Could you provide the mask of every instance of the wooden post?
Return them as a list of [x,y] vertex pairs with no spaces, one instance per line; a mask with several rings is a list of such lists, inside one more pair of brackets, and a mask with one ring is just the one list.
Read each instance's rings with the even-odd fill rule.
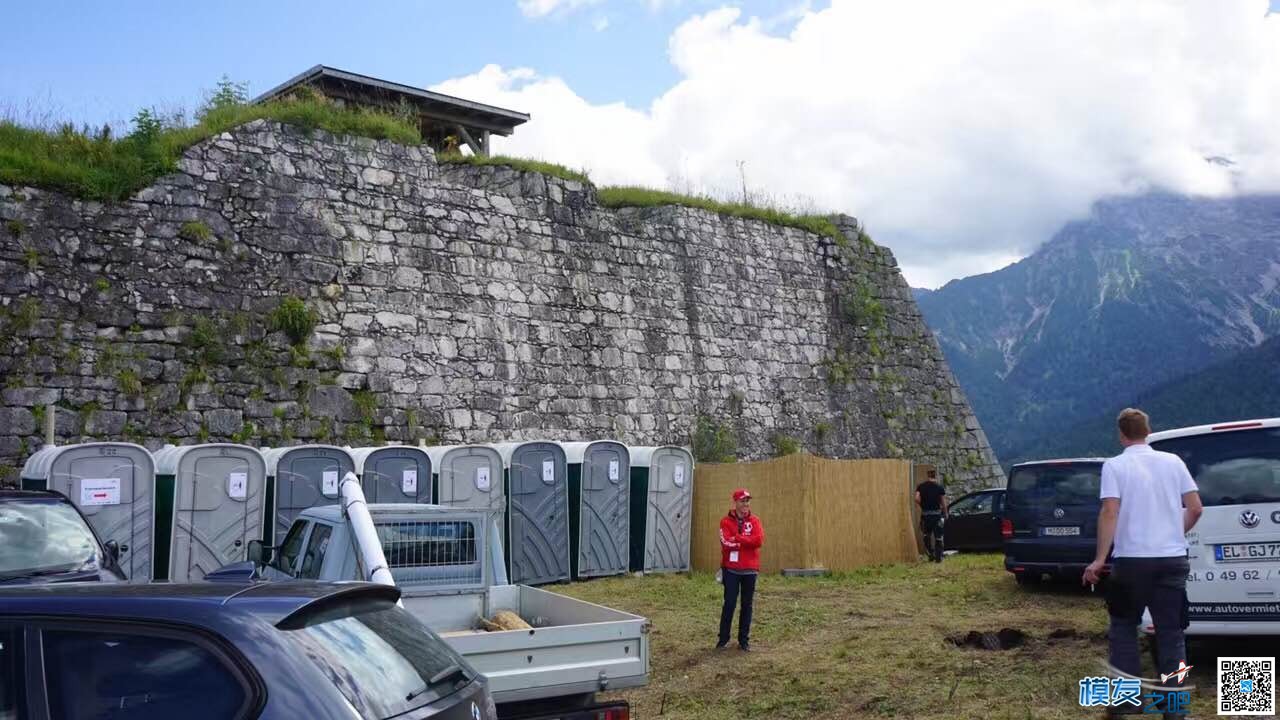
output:
[[476,141],[465,127],[461,125],[456,126],[460,136],[474,154],[479,155],[486,154],[483,149],[480,143]]

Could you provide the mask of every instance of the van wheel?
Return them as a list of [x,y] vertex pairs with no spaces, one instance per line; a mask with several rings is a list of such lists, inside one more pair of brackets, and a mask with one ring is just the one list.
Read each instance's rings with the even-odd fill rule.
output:
[[1042,577],[1040,573],[1020,572],[1022,573],[1015,573],[1015,578],[1018,585],[1025,586],[1033,586],[1041,584]]

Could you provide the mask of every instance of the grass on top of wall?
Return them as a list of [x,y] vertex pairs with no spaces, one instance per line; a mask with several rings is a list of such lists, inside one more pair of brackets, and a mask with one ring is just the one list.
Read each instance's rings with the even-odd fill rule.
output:
[[159,177],[175,170],[182,153],[194,144],[248,122],[263,119],[340,134],[391,140],[403,144],[419,144],[423,141],[417,128],[408,120],[382,112],[338,107],[312,91],[260,104],[245,103],[242,87],[224,81],[191,125],[144,110],[135,115],[133,131],[127,136],[115,138],[107,127],[97,131],[65,124],[55,129],[28,128],[10,120],[0,120],[0,183],[32,186],[62,191],[78,197],[96,200],[120,200],[151,184]]
[[848,241],[827,215],[793,213],[780,208],[741,202],[725,201],[702,195],[688,195],[670,191],[636,186],[612,186],[599,189],[598,196],[601,204],[611,208],[632,207],[651,207],[674,205],[702,209],[734,217],[757,220],[776,225],[796,228],[831,238],[842,245]]
[[437,162],[444,164],[463,164],[477,166],[503,166],[522,171],[530,171],[566,180],[588,184],[592,183],[585,172],[573,170],[565,166],[541,160],[501,155],[482,156],[472,155],[464,155],[458,152],[445,152],[437,155]]

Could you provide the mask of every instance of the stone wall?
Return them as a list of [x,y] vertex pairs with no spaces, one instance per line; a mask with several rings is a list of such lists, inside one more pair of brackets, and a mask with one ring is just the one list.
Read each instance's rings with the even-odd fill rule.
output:
[[[0,254],[0,473],[9,476],[40,445],[42,406],[55,402],[58,442],[125,438],[149,445],[229,439],[262,446],[312,442],[365,445],[391,441],[448,443],[527,439],[616,438],[631,444],[687,444],[717,435],[746,459],[767,456],[794,442],[813,453],[836,457],[906,457],[938,465],[953,486],[986,485],[1003,479],[988,444],[920,316],[890,252],[865,239],[853,218],[838,217],[848,243],[794,229],[682,207],[610,210],[598,204],[593,186],[509,168],[438,165],[428,149],[300,130],[258,121],[190,148],[176,172],[117,205],[83,201],[50,192],[0,185],[3,250]],[[280,310],[286,297],[301,297],[316,320],[313,333],[302,322],[297,345],[281,328],[306,316]]]

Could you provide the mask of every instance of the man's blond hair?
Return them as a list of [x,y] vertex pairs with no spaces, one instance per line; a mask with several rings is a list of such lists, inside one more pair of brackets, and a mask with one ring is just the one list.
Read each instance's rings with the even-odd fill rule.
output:
[[1151,432],[1148,414],[1136,408],[1127,408],[1121,411],[1117,419],[1117,426],[1121,434],[1127,439],[1136,441],[1145,439]]

